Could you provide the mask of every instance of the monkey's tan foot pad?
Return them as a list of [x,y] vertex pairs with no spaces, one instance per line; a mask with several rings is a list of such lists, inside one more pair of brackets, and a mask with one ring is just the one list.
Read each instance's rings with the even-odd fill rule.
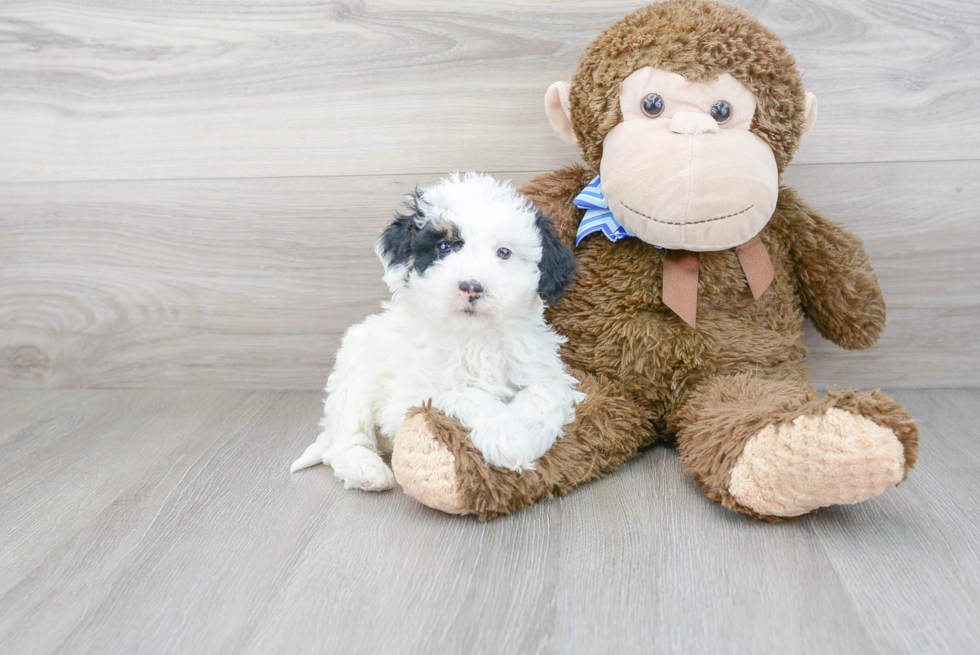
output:
[[426,506],[448,513],[459,514],[469,513],[465,507],[458,479],[456,458],[445,444],[436,435],[441,426],[436,423],[432,408],[423,408],[406,419],[395,436],[391,462],[396,480],[406,493]]
[[830,408],[823,414],[801,416],[788,423],[768,426],[748,441],[730,475],[728,491],[737,503],[761,516],[793,517],[830,505],[856,503],[878,495],[903,479],[905,464],[904,449],[894,432],[862,416],[837,408]]

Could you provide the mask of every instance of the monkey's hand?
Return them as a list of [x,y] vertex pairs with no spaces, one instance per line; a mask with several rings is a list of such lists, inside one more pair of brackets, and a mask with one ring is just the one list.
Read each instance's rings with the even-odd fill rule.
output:
[[861,240],[840,225],[830,221],[804,204],[791,189],[781,188],[777,212],[786,221],[784,227],[793,258],[799,293],[806,314],[822,336],[845,349],[863,349],[872,346],[884,330],[886,317],[885,303],[875,274]]

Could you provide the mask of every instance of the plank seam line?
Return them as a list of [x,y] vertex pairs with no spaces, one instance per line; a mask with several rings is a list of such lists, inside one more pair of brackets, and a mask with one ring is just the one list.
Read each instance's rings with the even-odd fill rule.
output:
[[[281,180],[324,179],[390,178],[397,177],[439,175],[446,175],[451,171],[421,171],[417,172],[373,173],[350,175],[282,175],[260,176],[219,177],[132,178],[93,178],[38,180],[0,180],[0,185],[6,186],[21,185],[44,185],[93,183],[130,183],[214,181]],[[790,164],[790,168],[798,167],[851,166],[913,164],[967,163],[980,162],[980,158],[964,158],[960,159],[894,160],[841,162],[815,162]],[[551,172],[556,169],[516,170],[504,170],[480,169],[494,175],[538,174]],[[583,162],[575,161],[565,165]]]

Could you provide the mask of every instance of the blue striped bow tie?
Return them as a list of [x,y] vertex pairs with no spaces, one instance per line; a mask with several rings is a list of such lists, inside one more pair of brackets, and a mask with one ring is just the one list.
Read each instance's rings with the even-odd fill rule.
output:
[[573,201],[574,206],[587,210],[578,228],[575,245],[578,246],[584,237],[598,231],[602,231],[608,239],[614,242],[627,237],[637,236],[628,230],[615,219],[602,192],[600,176],[597,175]]

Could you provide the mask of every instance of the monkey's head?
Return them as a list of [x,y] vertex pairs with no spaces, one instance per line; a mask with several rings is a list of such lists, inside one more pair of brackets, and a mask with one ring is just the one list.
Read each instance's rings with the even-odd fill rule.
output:
[[587,165],[600,173],[602,190],[616,219],[643,241],[663,247],[696,251],[722,250],[747,242],[765,226],[775,209],[780,175],[812,127],[817,114],[815,96],[804,91],[795,62],[779,38],[742,10],[708,0],[670,0],[640,9],[609,27],[585,50],[571,84],[557,82],[549,88],[544,102],[551,125],[564,140],[580,145]]

